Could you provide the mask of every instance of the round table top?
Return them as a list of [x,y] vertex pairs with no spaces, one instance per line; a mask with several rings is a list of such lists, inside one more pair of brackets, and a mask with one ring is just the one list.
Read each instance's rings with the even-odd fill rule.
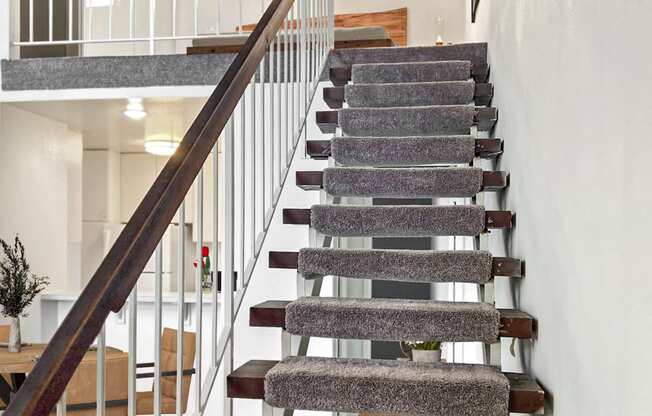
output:
[[[6,346],[0,347],[0,373],[29,373],[43,353],[48,344],[23,344],[21,351],[17,353],[9,352]],[[97,350],[92,346],[84,356],[83,361],[91,361],[97,359]],[[118,355],[127,354],[120,350],[112,347],[106,347],[106,358]]]

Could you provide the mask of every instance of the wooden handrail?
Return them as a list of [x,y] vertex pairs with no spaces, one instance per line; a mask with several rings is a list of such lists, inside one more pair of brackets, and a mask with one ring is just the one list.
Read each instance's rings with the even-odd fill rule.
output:
[[84,355],[98,334],[110,311],[119,312],[136,283],[146,264],[186,195],[240,99],[293,4],[295,0],[273,0],[253,32],[186,133],[176,152],[170,159],[136,210],[113,246],[58,329],[36,365],[5,411],[5,415],[47,415],[57,402]]

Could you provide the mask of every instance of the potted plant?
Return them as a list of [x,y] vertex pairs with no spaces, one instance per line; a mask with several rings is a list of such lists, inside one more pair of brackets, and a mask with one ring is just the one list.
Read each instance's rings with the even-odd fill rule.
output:
[[[409,355],[413,361],[418,362],[436,363],[441,361],[441,342],[434,340],[422,342],[409,342],[405,343],[408,349]],[[402,349],[405,354],[408,355],[404,349],[402,343]]]
[[[211,265],[210,258],[209,247],[205,246],[202,246],[201,260],[202,284],[202,289],[208,290],[212,288],[212,284]],[[196,259],[193,263],[193,266],[196,268],[200,265]]]
[[38,276],[32,273],[25,257],[25,248],[17,235],[13,245],[0,239],[3,252],[3,256],[0,260],[0,305],[2,309],[2,314],[10,319],[10,330],[8,346],[8,352],[20,352],[21,347],[20,316],[27,316],[25,310],[33,301],[36,296],[44,290],[49,283],[49,278],[45,276]]

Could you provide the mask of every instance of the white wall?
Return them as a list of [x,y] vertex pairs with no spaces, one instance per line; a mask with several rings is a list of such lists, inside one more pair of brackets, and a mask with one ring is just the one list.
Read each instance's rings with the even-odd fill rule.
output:
[[498,167],[511,171],[511,186],[500,206],[516,212],[516,229],[503,241],[495,235],[493,248],[527,260],[527,275],[513,297],[504,287],[499,302],[512,303],[538,319],[539,337],[530,345],[525,345],[522,365],[539,379],[551,397],[551,415],[649,415],[647,399],[652,388],[651,369],[652,286],[649,269],[649,236],[652,231],[650,182],[649,133],[652,129],[652,104],[648,96],[652,88],[652,61],[649,52],[651,4],[640,0],[628,2],[481,0],[477,24],[468,27],[469,39],[489,41],[491,72],[495,90],[494,104],[501,112],[495,136],[505,139],[505,154]]
[[[66,125],[6,104],[0,104],[0,188],[2,192],[2,207],[0,211],[0,237],[8,241],[18,234],[25,245],[27,257],[34,273],[51,277],[49,291],[65,289],[79,285],[81,233],[81,199],[75,197],[81,194],[81,135],[69,130]],[[40,332],[38,312],[25,322],[25,337],[27,341],[38,340]]]

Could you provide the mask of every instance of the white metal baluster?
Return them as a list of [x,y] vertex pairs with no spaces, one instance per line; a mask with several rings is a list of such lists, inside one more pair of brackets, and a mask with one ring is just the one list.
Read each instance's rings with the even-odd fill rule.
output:
[[299,49],[298,18],[298,13],[297,16],[297,20],[295,20],[295,11],[298,7],[298,2],[295,2],[291,10],[291,30],[290,49],[291,47],[290,56],[290,71],[291,93],[291,147],[294,148],[295,139],[294,140],[298,117],[298,113],[296,96],[298,71],[299,60],[297,54]]
[[[269,139],[265,140],[269,147],[269,157],[268,172],[269,176],[268,195],[270,210],[271,210],[274,200],[274,163],[275,157],[274,153],[275,147],[275,94],[275,69],[273,53],[274,41],[272,40],[269,45],[269,84],[270,94],[269,117],[269,133],[265,136]],[[267,221],[267,215],[265,217]]]
[[257,160],[256,153],[258,150],[256,144],[257,131],[256,130],[256,81],[259,71],[257,71],[252,78],[250,85],[250,93],[251,101],[250,106],[251,110],[251,114],[250,118],[251,122],[251,128],[249,132],[250,151],[252,160],[250,166],[251,196],[251,210],[250,214],[251,232],[251,249],[252,257],[255,257],[256,247],[256,208],[257,202],[256,193],[257,189],[256,182],[256,172]]
[[221,11],[223,7],[222,0],[217,0],[216,3],[216,15],[215,32],[218,36],[222,33],[221,30],[221,24],[220,19],[221,15]]
[[156,246],[155,257],[155,294],[154,298],[155,318],[154,327],[155,331],[154,336],[154,381],[153,385],[154,395],[154,399],[153,408],[155,416],[159,416],[161,413],[161,342],[162,328],[162,290],[163,268],[162,260],[163,256],[162,249],[162,241]]
[[[224,238],[225,250],[224,269],[225,277],[223,283],[224,292],[223,296],[224,302],[224,313],[225,329],[229,335],[229,339],[226,347],[222,365],[224,377],[224,382],[226,382],[226,376],[230,374],[233,368],[233,328],[234,314],[233,295],[234,251],[234,179],[234,141],[233,118],[231,118],[226,127],[225,154],[225,201],[224,205],[225,225],[225,231]],[[232,414],[232,400],[225,396],[224,401],[225,408],[223,413],[228,416]]]
[[128,414],[130,416],[136,416],[136,379],[137,357],[137,304],[138,300],[137,291],[137,284],[132,290],[129,300],[129,312],[128,341]]
[[68,0],[68,38],[71,42],[73,39],[73,0]]
[[53,22],[54,18],[53,7],[53,0],[48,0],[48,38],[51,43],[53,40]]
[[97,338],[97,367],[96,390],[96,404],[97,402],[96,413],[97,416],[104,416],[106,407],[105,396],[105,385],[106,353],[105,355],[106,349],[106,333],[105,326],[103,325]]
[[245,199],[246,165],[246,138],[245,134],[246,128],[246,120],[245,116],[246,112],[246,91],[244,92],[240,100],[240,133],[239,137],[240,151],[240,204],[240,244],[241,258],[239,275],[239,282],[238,287],[243,289],[249,280],[245,281],[245,268],[246,264],[245,251],[245,242],[246,238],[245,227],[245,206],[246,208]]
[[182,407],[183,383],[184,332],[185,320],[185,201],[183,201],[180,206],[178,213],[178,247],[177,254],[178,258],[177,263],[177,300],[178,304],[177,325],[177,345],[176,368],[176,412],[177,416],[181,416],[183,411]]
[[288,61],[290,57],[289,49],[288,30],[288,18],[286,17],[284,21],[284,50],[283,54],[284,68],[283,74],[284,78],[284,104],[283,109],[285,128],[285,136],[283,140],[283,147],[284,163],[285,163],[282,176],[283,176],[289,165],[288,146],[288,141],[291,136],[290,131],[290,119],[291,115],[290,113],[289,98],[290,87],[288,82],[289,80],[289,65]]
[[194,16],[193,21],[193,32],[195,37],[199,36],[198,35],[198,0],[194,0],[194,4],[193,15]]
[[217,341],[219,335],[218,322],[219,324],[218,294],[217,285],[218,287],[219,261],[219,181],[220,177],[219,172],[219,140],[213,148],[212,154],[213,186],[213,210],[212,214],[213,228],[213,233],[212,240],[213,242],[211,259],[213,278],[211,289],[212,300],[211,343],[211,365],[216,367],[218,366]]
[[241,33],[244,31],[243,28],[243,0],[238,0],[238,20],[239,24],[237,32]]
[[177,0],[172,0],[172,26],[172,36],[175,37],[177,32],[176,27],[177,6]]
[[34,41],[34,3],[33,5],[34,0],[29,0],[29,41],[32,42]]
[[328,0],[329,4],[328,23],[328,31],[330,39],[328,47],[330,51],[331,50],[335,48],[335,43],[334,28],[335,24],[334,21],[335,17],[334,10],[334,0]]
[[65,416],[67,413],[67,393],[65,389],[56,405],[56,416]]
[[129,7],[129,36],[132,40],[135,36],[135,7],[134,0],[130,0]]
[[275,83],[277,91],[276,96],[276,110],[274,114],[276,118],[276,129],[277,127],[275,145],[277,148],[275,152],[276,157],[277,175],[276,181],[279,187],[281,186],[281,176],[282,172],[281,165],[281,151],[282,131],[281,114],[282,110],[281,105],[282,105],[281,76],[282,69],[281,64],[281,44],[280,29],[276,36],[276,83]]
[[265,90],[266,82],[266,78],[265,65],[266,57],[264,56],[261,62],[260,70],[261,76],[260,75],[261,103],[260,113],[261,121],[260,127],[261,135],[261,152],[262,154],[260,163],[261,165],[261,175],[262,205],[260,216],[261,214],[261,230],[263,234],[267,227],[266,224],[266,179],[265,181],[267,148],[266,143],[266,119],[265,114],[266,94]]
[[302,124],[305,114],[306,98],[307,92],[305,86],[306,86],[307,70],[307,48],[306,25],[306,4],[307,0],[300,0],[300,15],[301,25],[300,29],[301,35],[301,67],[300,90],[300,118],[298,121],[299,125],[297,128],[297,133],[300,133],[300,125]]
[[154,55],[155,51],[154,39],[155,35],[155,18],[156,4],[156,0],[149,0],[149,51],[150,55]]
[[196,216],[195,221],[197,242],[196,247],[196,257],[197,264],[195,276],[195,291],[196,297],[195,301],[196,349],[196,357],[195,410],[197,414],[201,414],[201,396],[202,374],[202,295],[203,259],[202,255],[203,237],[203,166],[197,175]]
[[112,29],[113,23],[113,6],[112,1],[109,5],[108,18],[108,35],[109,39],[112,39],[113,37],[113,33]]
[[94,14],[94,8],[90,8],[88,12],[88,22],[89,20],[88,26],[89,30],[88,37],[89,40],[92,40],[93,36],[93,24],[94,18],[93,20]]

